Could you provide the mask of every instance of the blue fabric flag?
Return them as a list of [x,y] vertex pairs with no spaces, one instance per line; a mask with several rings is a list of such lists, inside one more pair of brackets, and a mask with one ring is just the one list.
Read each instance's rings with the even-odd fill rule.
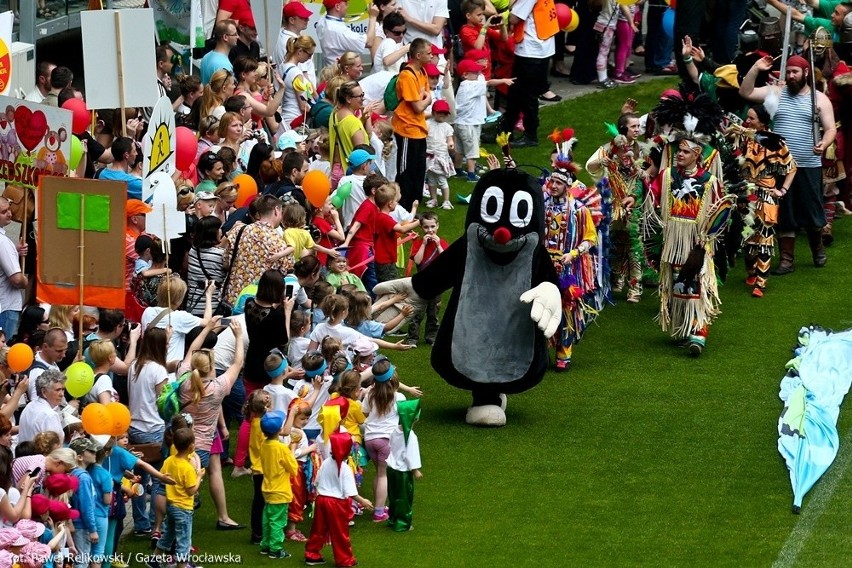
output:
[[794,351],[795,357],[787,365],[787,373],[781,382],[779,395],[785,405],[778,422],[778,450],[784,458],[788,467],[794,496],[793,512],[799,513],[804,496],[827,470],[836,457],[839,449],[839,438],[836,426],[841,402],[849,390],[852,379],[852,330],[835,333],[812,326],[800,329],[798,345]]

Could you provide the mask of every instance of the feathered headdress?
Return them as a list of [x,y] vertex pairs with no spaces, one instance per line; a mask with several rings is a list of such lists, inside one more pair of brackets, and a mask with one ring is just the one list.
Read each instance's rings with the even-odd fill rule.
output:
[[657,124],[669,126],[673,132],[675,143],[685,139],[702,144],[707,144],[710,140],[711,135],[721,127],[724,117],[724,110],[706,94],[695,95],[681,90],[681,97],[671,96],[662,97],[653,111]]
[[573,149],[578,141],[574,134],[573,128],[564,128],[563,130],[555,129],[548,137],[555,145],[557,154],[554,166],[558,169],[565,170],[574,176],[582,169],[573,161]]

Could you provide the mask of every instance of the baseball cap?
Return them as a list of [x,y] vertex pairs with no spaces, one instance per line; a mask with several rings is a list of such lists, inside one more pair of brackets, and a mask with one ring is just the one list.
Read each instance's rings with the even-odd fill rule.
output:
[[283,14],[285,18],[293,17],[297,17],[305,19],[309,19],[312,16],[312,12],[303,5],[301,1],[293,0],[284,5]]
[[98,448],[103,448],[108,443],[112,436],[105,434],[99,435],[90,435],[90,438],[100,447]]
[[72,441],[68,446],[73,450],[79,455],[86,451],[96,452],[98,451],[98,447],[96,443],[88,438],[82,437],[84,438],[78,438]]
[[444,49],[435,44],[431,44],[431,54],[434,56],[446,54],[446,49]]
[[141,214],[147,214],[152,212],[152,208],[146,204],[142,201],[137,199],[127,199],[125,207],[125,213],[126,217],[130,217]]
[[373,160],[374,156],[365,150],[361,149],[356,149],[349,155],[348,162],[350,167],[355,168],[359,167],[369,160]]
[[217,188],[217,184],[212,180],[207,179],[200,182],[195,188],[195,192],[202,192],[213,193]]
[[449,104],[444,100],[440,100],[435,101],[432,107],[432,114],[439,113],[445,113],[450,114],[450,109]]
[[280,152],[285,149],[295,149],[299,143],[304,142],[307,137],[294,130],[283,132],[277,142],[277,148]]
[[479,60],[484,59],[488,60],[490,58],[488,52],[482,49],[471,49],[473,50],[466,51],[464,55],[464,59],[475,61]]
[[199,201],[218,200],[214,193],[206,191],[195,192],[194,204]]
[[426,71],[427,76],[432,77],[440,77],[441,73],[440,69],[434,63],[429,63],[424,66],[425,73]]
[[464,59],[458,63],[457,70],[458,74],[474,73],[478,73],[484,70],[482,66],[476,62],[468,59]]
[[282,428],[285,421],[285,414],[281,411],[273,410],[265,413],[260,422],[261,431],[267,435],[273,434],[279,432]]
[[349,0],[323,0],[323,5],[328,9],[334,8],[337,4],[341,2],[347,1]]

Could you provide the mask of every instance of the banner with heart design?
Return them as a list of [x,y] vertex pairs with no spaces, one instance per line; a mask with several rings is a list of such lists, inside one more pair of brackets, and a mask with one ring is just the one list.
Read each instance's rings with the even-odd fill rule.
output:
[[44,175],[67,176],[71,168],[69,164],[71,147],[72,113],[66,110],[9,97],[0,96],[0,109],[5,109],[4,113],[0,114],[0,129],[0,182],[35,189],[38,185],[38,178]]

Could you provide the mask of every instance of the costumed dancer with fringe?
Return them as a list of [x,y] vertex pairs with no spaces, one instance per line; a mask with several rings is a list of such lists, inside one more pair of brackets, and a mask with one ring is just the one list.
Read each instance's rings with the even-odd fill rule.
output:
[[562,131],[564,141],[557,145],[558,151],[555,167],[546,185],[545,204],[545,245],[552,260],[557,274],[562,301],[562,318],[559,331],[553,338],[556,348],[556,372],[562,372],[570,369],[573,346],[581,337],[588,324],[593,321],[599,310],[595,301],[595,293],[598,286],[597,275],[600,260],[597,247],[597,231],[591,211],[584,203],[573,195],[574,188],[582,192],[586,187],[575,178],[578,168],[572,161],[571,149],[576,141],[571,130]]
[[672,146],[664,155],[663,164],[668,164],[667,153],[675,152],[674,165],[665,167],[651,185],[650,195],[658,213],[663,239],[660,268],[660,291],[661,305],[658,319],[663,330],[668,332],[695,357],[701,354],[705,346],[709,327],[719,312],[720,302],[713,259],[714,237],[724,230],[735,201],[735,196],[723,197],[719,180],[706,166],[702,158],[709,135],[720,123],[721,108],[717,114],[713,108],[702,109],[700,105],[696,105],[698,111],[705,110],[711,111],[702,117],[702,130],[698,130],[700,119],[686,113],[679,122],[669,122],[677,128],[682,125],[683,131],[672,132]]
[[[776,106],[771,105],[768,99],[765,104],[753,105],[749,110],[742,126],[732,124],[725,133],[733,141],[744,177],[750,183],[748,193],[749,213],[746,217],[743,235],[747,275],[746,284],[752,288],[752,297],[762,297],[766,286],[775,244],[775,226],[778,219],[779,203],[796,174],[796,165],[783,137],[768,130]],[[785,176],[780,184],[781,176]]]
[[390,434],[390,451],[387,460],[388,496],[388,524],[394,531],[401,532],[411,530],[412,526],[414,490],[414,481],[422,478],[421,463],[418,438],[412,430],[413,425],[420,417],[420,399],[396,402],[400,425]]
[[639,230],[645,173],[642,167],[642,151],[637,139],[641,136],[640,117],[632,112],[621,113],[616,125],[606,123],[607,131],[612,141],[601,146],[586,162],[586,169],[596,182],[599,189],[612,194],[610,235],[612,246],[610,258],[613,280],[612,292],[621,292],[626,281],[628,287],[627,302],[638,303],[643,292],[642,280],[643,274],[643,246]]

